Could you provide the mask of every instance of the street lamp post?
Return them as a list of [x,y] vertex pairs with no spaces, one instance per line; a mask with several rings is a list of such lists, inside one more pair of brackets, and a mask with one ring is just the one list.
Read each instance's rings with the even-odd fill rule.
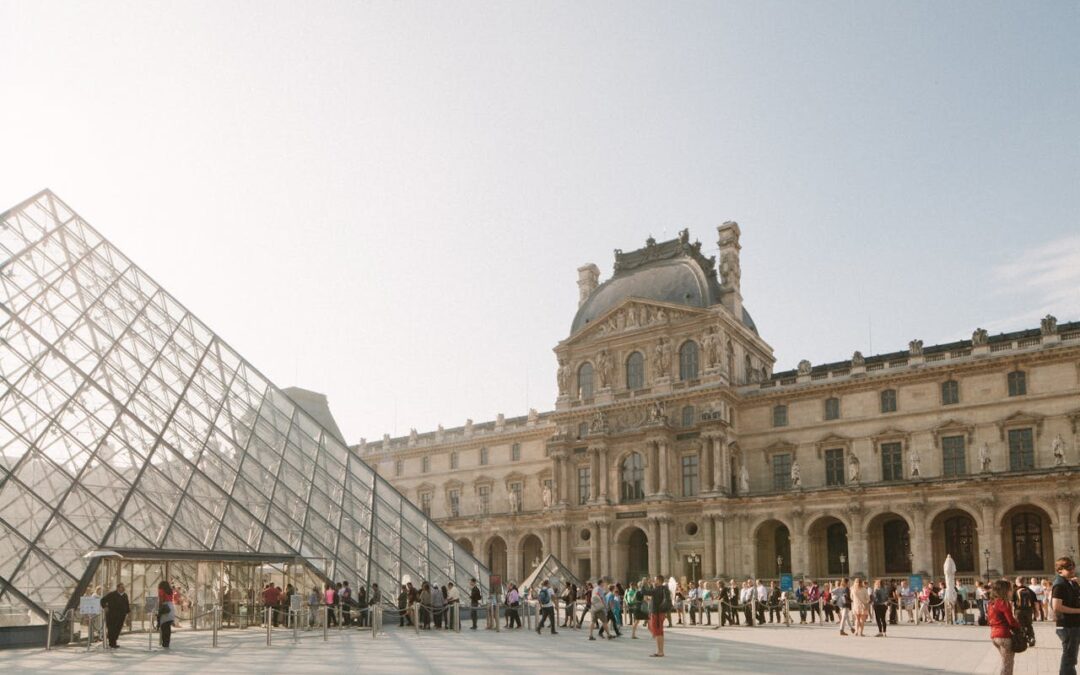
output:
[[839,559],[841,563],[842,569],[842,575],[847,576],[846,566],[847,560],[847,556],[844,552],[839,555]]
[[777,569],[777,578],[779,579],[781,575],[782,571],[783,556],[778,555],[776,559]]
[[990,578],[989,563],[990,551],[987,547],[983,552],[985,564],[984,569],[984,573],[986,577],[988,583]]
[[696,583],[698,576],[697,570],[701,559],[699,554],[692,554],[687,556],[686,560],[690,567],[691,583]]

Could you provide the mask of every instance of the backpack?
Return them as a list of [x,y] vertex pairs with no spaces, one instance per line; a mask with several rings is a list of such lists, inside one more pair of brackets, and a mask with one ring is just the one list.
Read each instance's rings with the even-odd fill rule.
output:
[[658,603],[657,611],[660,612],[670,613],[672,610],[672,599],[670,589],[665,585],[661,586],[662,589]]
[[550,603],[550,591],[546,588],[542,588],[539,593],[539,600],[542,605],[546,605]]

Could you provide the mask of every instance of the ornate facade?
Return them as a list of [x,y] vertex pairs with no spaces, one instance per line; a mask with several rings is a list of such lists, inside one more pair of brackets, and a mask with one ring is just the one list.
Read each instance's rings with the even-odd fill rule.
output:
[[976,329],[970,340],[926,347],[916,338],[907,350],[814,366],[804,359],[794,371],[773,373],[774,356],[741,302],[738,224],[719,226],[720,268],[683,231],[678,238],[626,253],[616,250],[613,276],[601,285],[595,264],[579,268],[579,308],[568,337],[555,347],[559,395],[553,411],[448,429],[360,444],[359,451],[385,477],[504,579],[520,579],[548,553],[553,553],[584,578],[604,573],[625,579],[658,572],[683,577],[804,575],[819,578],[856,574],[896,577],[941,570],[946,553],[952,553],[961,575],[1049,573],[1057,554],[1076,550],[1080,512],[1077,441],[1080,422],[1080,322],[1060,325],[1049,315],[1037,329],[993,336]]

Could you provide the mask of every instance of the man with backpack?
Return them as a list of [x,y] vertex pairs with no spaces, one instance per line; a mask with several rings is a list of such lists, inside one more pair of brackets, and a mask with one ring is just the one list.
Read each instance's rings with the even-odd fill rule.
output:
[[[591,619],[589,635],[589,640],[596,640],[593,636],[593,630],[599,623],[600,629],[600,635],[604,636],[604,630],[607,626],[608,618],[608,610],[606,600],[606,593],[603,579],[598,579],[596,584],[591,593],[588,606],[591,613]],[[613,636],[609,633],[607,637],[612,640]]]
[[673,605],[671,593],[662,575],[656,575],[653,588],[646,593],[652,598],[652,611],[649,616],[649,628],[656,641],[657,651],[651,657],[664,657],[664,622]]
[[471,620],[472,624],[471,629],[476,631],[477,627],[477,621],[480,602],[482,598],[480,589],[475,578],[471,578],[469,583],[470,587],[469,597],[470,603]]
[[1017,577],[1015,581],[1016,587],[1013,599],[1015,614],[1022,630],[1027,638],[1029,646],[1035,646],[1035,638],[1033,626],[1034,611],[1036,599],[1034,592],[1025,584],[1023,577]]
[[540,606],[541,618],[537,625],[536,631],[539,635],[543,626],[546,621],[550,620],[550,631],[553,635],[557,634],[556,625],[555,610],[552,591],[548,580],[543,580],[538,596]]

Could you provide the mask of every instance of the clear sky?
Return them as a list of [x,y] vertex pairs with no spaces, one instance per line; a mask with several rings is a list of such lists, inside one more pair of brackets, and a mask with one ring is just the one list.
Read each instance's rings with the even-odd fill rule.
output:
[[1080,319],[1080,8],[1077,2],[426,2],[0,2],[0,209],[49,186],[280,386],[297,385],[324,392],[349,442],[484,419],[553,408],[556,388],[553,346],[567,335],[577,302],[576,267],[594,261],[608,278],[615,248],[631,249],[686,228],[714,254],[717,224],[736,219],[743,229],[743,299],[784,370],[805,358],[817,363],[905,348],[910,338],[932,343],[967,338],[978,325],[995,332],[1034,327],[1047,311],[1064,321]]

